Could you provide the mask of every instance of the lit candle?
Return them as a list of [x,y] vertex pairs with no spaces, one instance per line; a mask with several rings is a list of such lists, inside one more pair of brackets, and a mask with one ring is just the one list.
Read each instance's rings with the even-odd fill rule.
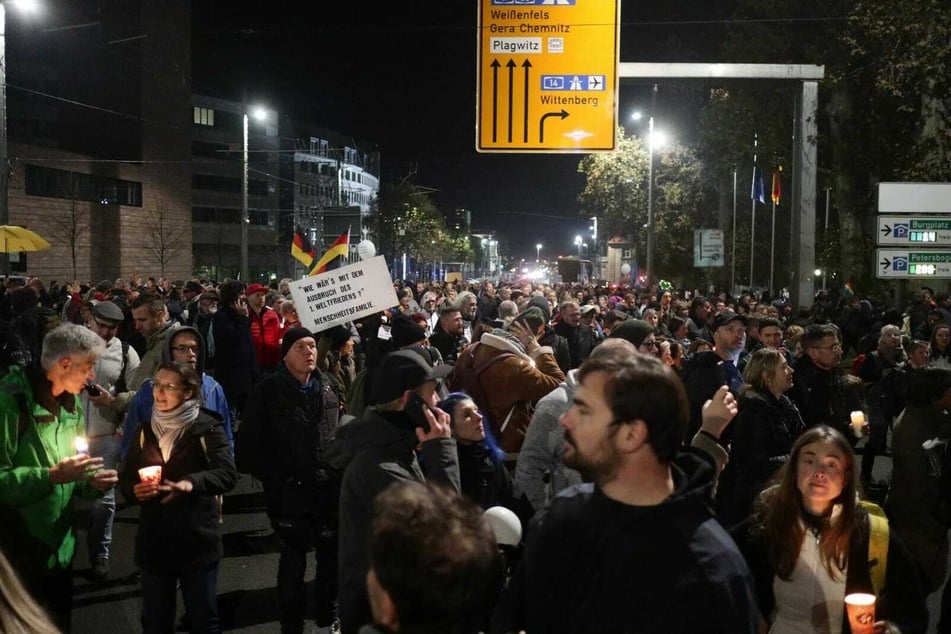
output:
[[87,454],[89,449],[88,442],[85,437],[80,436],[75,437],[74,445],[76,450],[78,454]]
[[852,411],[850,415],[853,432],[857,438],[861,438],[863,435],[863,431],[866,421],[864,412],[860,410]]

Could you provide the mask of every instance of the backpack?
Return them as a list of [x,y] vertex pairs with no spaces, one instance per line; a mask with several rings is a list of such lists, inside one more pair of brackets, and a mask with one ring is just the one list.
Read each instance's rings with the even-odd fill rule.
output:
[[860,500],[858,505],[868,513],[869,529],[868,566],[872,584],[875,595],[880,597],[885,585],[887,569],[887,562],[889,535],[889,524],[883,509],[872,501]]
[[484,415],[487,413],[488,401],[479,381],[479,377],[483,372],[496,363],[510,357],[516,357],[516,353],[503,351],[477,366],[475,356],[482,343],[478,341],[471,344],[459,358],[448,378],[448,385],[451,392],[462,392],[469,395]]

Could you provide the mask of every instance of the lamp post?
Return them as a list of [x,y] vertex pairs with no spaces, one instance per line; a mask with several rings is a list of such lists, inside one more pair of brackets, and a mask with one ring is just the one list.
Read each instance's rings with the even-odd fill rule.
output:
[[574,243],[578,249],[578,253],[579,263],[582,255],[582,248],[583,240],[581,236],[577,235],[574,240]]
[[[8,190],[9,185],[7,127],[6,90],[6,76],[5,25],[7,2],[0,2],[0,226],[9,224]],[[21,0],[10,3],[23,13],[34,13],[38,8],[37,3],[32,0]],[[9,254],[3,252],[0,256],[0,273],[9,274]]]
[[540,264],[540,252],[542,248],[543,245],[541,243],[537,243],[536,246],[536,264]]
[[[249,281],[249,226],[250,222],[248,204],[249,143],[249,117],[247,108],[244,108],[243,117],[243,128],[242,181],[241,189],[242,197],[242,212],[240,236],[240,257],[241,277],[243,281]],[[253,109],[252,116],[258,121],[266,119],[266,111],[262,108],[258,107]]]
[[[654,112],[656,108],[656,100],[658,88],[657,84],[653,84],[651,91],[651,109],[648,121],[648,185],[647,192],[648,198],[647,221],[647,250],[645,275],[648,288],[651,286],[654,274],[655,228],[653,202],[653,183],[654,151],[655,145],[662,145],[662,138],[655,138],[654,127]],[[639,111],[632,114],[632,119],[637,120],[641,118]]]

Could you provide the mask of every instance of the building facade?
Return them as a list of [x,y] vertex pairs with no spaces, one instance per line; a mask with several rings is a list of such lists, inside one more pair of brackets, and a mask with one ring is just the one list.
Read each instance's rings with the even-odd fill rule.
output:
[[69,279],[98,280],[131,275],[181,277],[191,273],[191,244],[189,166],[189,126],[185,116],[190,99],[190,1],[179,0],[157,3],[134,1],[119,3],[88,0],[48,0],[42,15],[26,21],[8,9],[6,55],[8,156],[11,171],[8,192],[9,223],[35,230],[52,244],[47,250],[13,257],[13,268],[48,281]]

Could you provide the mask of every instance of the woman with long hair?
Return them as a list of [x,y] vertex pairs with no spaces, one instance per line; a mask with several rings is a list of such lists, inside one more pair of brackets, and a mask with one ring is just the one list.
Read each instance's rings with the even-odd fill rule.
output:
[[924,633],[927,627],[928,615],[920,580],[913,561],[893,529],[888,531],[887,552],[870,553],[871,521],[866,507],[859,502],[855,456],[851,444],[841,433],[823,424],[806,430],[793,445],[788,461],[777,474],[774,485],[764,491],[757,501],[754,516],[731,531],[754,576],[761,615],[767,620],[768,631],[775,633],[821,633],[836,634],[850,632],[844,601],[845,595],[856,592],[874,593],[873,571],[877,565],[886,567],[883,586],[877,591],[875,633],[880,634],[899,631],[903,634]]
[[[176,610],[176,584],[180,585],[190,632],[220,632],[217,608],[217,586],[218,564],[224,553],[216,496],[227,492],[236,484],[237,475],[230,444],[219,419],[209,411],[201,408],[201,377],[189,363],[170,362],[160,365],[152,381],[154,401],[151,421],[141,424],[130,443],[130,449],[120,477],[120,485],[126,500],[142,505],[135,549],[135,560],[142,572],[142,624],[144,632],[169,633],[174,631]],[[161,466],[160,479],[140,477],[140,468]]]
[[755,499],[774,473],[786,463],[793,443],[806,428],[799,412],[786,393],[793,385],[793,369],[789,366],[783,353],[774,348],[761,348],[750,356],[744,371],[744,385],[739,398],[739,412],[732,424],[733,432],[730,460],[723,475],[724,482],[733,482],[732,491],[719,490],[718,506],[721,510],[721,519],[728,525],[742,521],[751,513]]
[[951,369],[951,327],[941,324],[934,328],[930,341],[930,354],[929,367],[938,367],[947,369]]

